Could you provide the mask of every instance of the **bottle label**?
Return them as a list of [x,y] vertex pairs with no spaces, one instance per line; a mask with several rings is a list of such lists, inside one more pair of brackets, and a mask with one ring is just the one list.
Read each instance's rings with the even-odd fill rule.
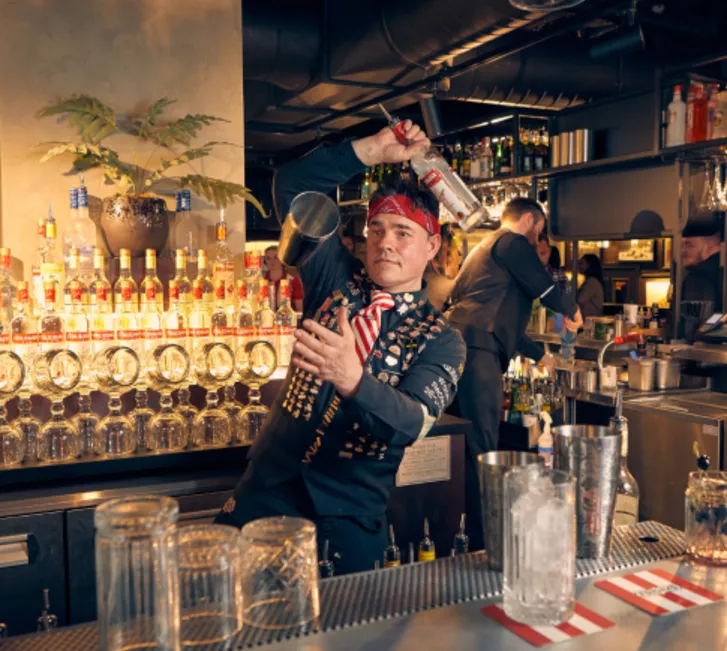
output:
[[144,296],[146,301],[152,302],[156,301],[157,293],[155,285],[151,284],[145,288]]
[[262,261],[260,253],[250,251],[252,252],[246,252],[244,259],[245,268],[247,271],[260,270],[262,269]]
[[66,332],[66,338],[67,342],[77,342],[81,343],[90,341],[90,334],[87,332],[81,332],[75,331],[77,332]]
[[248,294],[247,289],[247,284],[243,281],[239,281],[237,289],[237,296],[241,301],[246,299]]
[[45,238],[46,236],[46,225],[44,220],[39,220],[37,230],[37,235],[40,237]]
[[258,332],[259,336],[269,338],[273,338],[275,335],[275,327],[259,327]]
[[180,298],[180,290],[179,286],[175,284],[176,285],[170,285],[169,290],[169,294],[170,300],[174,301],[178,301]]
[[167,340],[185,339],[188,334],[187,330],[182,328],[183,329],[168,329],[165,331]]
[[195,300],[199,300],[203,298],[203,289],[201,285],[202,284],[195,284],[193,287],[193,297]]
[[143,332],[143,338],[146,340],[161,340],[163,337],[163,331],[160,329],[145,329]]
[[241,338],[252,338],[254,335],[254,327],[236,327],[235,330],[235,336]]
[[53,332],[48,332],[46,333],[39,333],[39,341],[42,343],[63,343],[63,333]]
[[214,273],[234,273],[235,267],[234,262],[215,262],[214,267]]
[[11,263],[11,254],[9,249],[3,249],[0,253],[0,268],[6,269],[10,269]]
[[216,229],[216,237],[217,241],[225,241],[227,238],[227,228],[226,224],[218,223]]
[[425,174],[422,178],[422,183],[430,190],[458,222],[468,216],[470,212],[465,204],[447,182],[440,171],[435,168]]
[[82,286],[77,282],[72,282],[70,286],[70,293],[71,301],[78,303],[82,302],[83,295],[82,294]]
[[10,341],[10,334],[8,333],[0,333],[0,346],[4,346],[9,345]]
[[55,303],[56,299],[56,292],[55,288],[46,288],[44,292],[44,295],[46,303]]
[[118,331],[118,341],[137,341],[139,338],[139,330],[129,330],[126,329]]
[[290,283],[282,283],[281,281],[279,292],[281,300],[286,298],[289,299],[291,298],[291,287]]
[[210,337],[210,328],[189,328],[189,336],[196,338]]
[[132,288],[131,284],[127,282],[123,282],[121,285],[121,295],[123,301],[132,301]]
[[616,526],[633,525],[638,523],[638,513],[639,499],[633,496],[617,494],[615,507],[613,524]]
[[12,340],[14,344],[22,345],[35,344],[39,343],[39,337],[37,333],[26,334],[14,333],[12,336]]
[[46,222],[45,227],[45,237],[51,239],[56,238],[57,234],[56,229],[56,224],[53,222]]
[[212,336],[215,337],[225,338],[234,336],[234,328],[230,327],[222,326],[214,326],[212,329]]
[[28,303],[29,301],[29,289],[26,287],[22,289],[18,289],[18,293],[17,294],[19,303]]
[[430,550],[428,551],[419,549],[418,554],[418,562],[428,562],[436,560],[435,550]]
[[224,301],[226,294],[226,288],[224,283],[219,283],[215,288],[215,298],[220,301]]
[[91,335],[92,341],[106,342],[114,340],[114,332],[107,330],[94,330]]
[[108,288],[103,285],[95,287],[94,298],[96,302],[108,302]]

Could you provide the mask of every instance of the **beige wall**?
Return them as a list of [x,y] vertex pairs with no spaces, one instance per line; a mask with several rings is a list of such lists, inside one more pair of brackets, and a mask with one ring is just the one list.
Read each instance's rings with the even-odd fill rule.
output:
[[[230,120],[203,131],[198,144],[214,139],[243,144],[241,1],[237,0],[0,0],[0,242],[24,263],[26,278],[35,255],[37,218],[47,212],[48,204],[53,203],[61,238],[68,215],[68,191],[79,179],[62,175],[70,168],[67,158],[39,164],[40,155],[32,146],[41,141],[73,139],[72,130],[50,118],[39,121],[34,117],[38,109],[59,97],[77,93],[92,94],[120,111],[129,111],[163,96],[179,100],[169,110],[169,117],[180,117],[188,113],[207,113]],[[220,147],[215,155],[195,164],[196,171],[236,182],[244,182],[243,149]],[[240,251],[244,240],[243,208],[238,204],[227,211],[233,232],[230,239],[233,250]],[[91,197],[102,197],[112,193],[98,171],[90,171],[85,178]],[[112,137],[107,143],[129,155],[129,142]],[[203,210],[203,216],[211,225],[216,219],[215,210]],[[200,201],[194,199],[193,208],[205,208]]]

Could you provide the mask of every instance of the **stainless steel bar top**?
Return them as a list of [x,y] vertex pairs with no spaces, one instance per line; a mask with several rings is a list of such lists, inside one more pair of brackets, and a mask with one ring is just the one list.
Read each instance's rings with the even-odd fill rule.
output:
[[[219,649],[244,649],[264,645],[271,649],[325,649],[347,651],[354,649],[417,649],[512,649],[529,648],[524,642],[510,640],[478,611],[486,602],[502,595],[502,574],[488,570],[484,553],[473,553],[468,555],[329,579],[321,582],[321,619],[319,628],[295,632],[247,627],[225,645],[194,647],[197,651]],[[682,532],[654,522],[645,522],[632,527],[617,528],[610,557],[599,561],[578,560],[576,570],[579,594],[587,587],[592,577],[629,569],[680,556],[684,549]],[[99,647],[95,624],[87,624],[60,630],[52,633],[11,638],[2,644],[2,651],[94,651]],[[442,631],[429,627],[429,617],[442,622]],[[490,632],[482,638],[479,633],[484,626]],[[610,618],[609,611],[599,613]],[[409,631],[415,636],[408,641]],[[723,579],[727,585],[727,569]]]
[[[601,339],[587,338],[580,335],[576,337],[575,347],[594,350],[600,350],[609,342]],[[541,334],[532,332],[527,332],[528,337],[537,342],[557,345],[561,346],[561,339],[559,334],[553,333],[545,333]],[[610,351],[626,351],[634,349],[634,344],[627,343],[625,344],[614,345],[610,347]]]

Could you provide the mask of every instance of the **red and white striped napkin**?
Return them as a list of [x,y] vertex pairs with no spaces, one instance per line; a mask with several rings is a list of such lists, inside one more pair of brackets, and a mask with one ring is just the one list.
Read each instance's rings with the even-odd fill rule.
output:
[[660,616],[722,601],[724,597],[679,577],[660,569],[653,569],[595,582],[597,587],[653,615]]
[[535,647],[540,647],[603,631],[614,626],[613,622],[601,616],[576,602],[574,615],[565,623],[555,626],[530,626],[517,622],[506,615],[502,607],[498,605],[492,605],[482,608],[482,612]]

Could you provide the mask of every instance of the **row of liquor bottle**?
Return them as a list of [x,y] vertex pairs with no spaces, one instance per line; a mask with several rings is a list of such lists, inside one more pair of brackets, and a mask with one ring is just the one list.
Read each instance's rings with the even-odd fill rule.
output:
[[[146,273],[140,288],[132,276],[130,251],[121,249],[120,274],[113,287],[105,276],[103,253],[97,248],[94,253],[94,278],[89,285],[80,275],[78,249],[71,250],[68,279],[64,282],[62,307],[58,299],[58,280],[53,276],[44,279],[42,301],[38,315],[33,313],[28,282],[21,281],[15,284],[8,274],[3,276],[0,286],[5,308],[0,312],[0,348],[9,347],[22,356],[32,357],[37,351],[44,352],[64,343],[83,360],[114,342],[133,347],[138,351],[151,350],[163,342],[177,343],[193,350],[213,339],[227,343],[234,350],[254,338],[268,341],[277,351],[279,365],[287,366],[290,360],[297,317],[291,305],[290,280],[281,279],[276,311],[271,308],[271,294],[275,294],[275,284],[262,281],[259,265],[252,263],[246,278],[234,284],[234,277],[212,279],[207,270],[207,256],[203,250],[198,253],[198,274],[194,281],[187,279],[185,255],[181,249],[176,252],[176,275],[169,283],[169,308],[164,310],[164,289],[156,273],[156,254],[152,249],[146,251]],[[6,272],[10,252],[5,248],[0,254]]]
[[523,415],[555,412],[562,404],[562,397],[558,388],[550,378],[541,378],[531,379],[525,375],[518,375],[508,374],[503,377],[503,394],[501,420],[512,424],[523,425]]
[[686,103],[683,97],[683,89],[680,84],[673,87],[673,97],[667,108],[666,131],[664,141],[665,146],[670,147],[727,137],[727,90],[720,91],[719,84],[704,84],[693,82],[686,89]]
[[[418,543],[409,543],[408,563],[423,562],[431,562],[437,559],[435,544],[430,534],[430,528],[428,518],[424,518],[423,534]],[[388,537],[388,543],[383,552],[383,568],[391,568],[401,566],[403,558],[402,552],[396,541],[394,526],[389,524]],[[470,542],[465,530],[466,515],[462,513],[460,520],[460,526],[454,537],[450,555],[454,556],[468,553]],[[328,578],[335,575],[335,559],[330,558],[328,551],[328,541],[324,541],[323,549],[319,566],[319,571],[321,578]],[[373,569],[380,569],[381,563],[377,560]]]

